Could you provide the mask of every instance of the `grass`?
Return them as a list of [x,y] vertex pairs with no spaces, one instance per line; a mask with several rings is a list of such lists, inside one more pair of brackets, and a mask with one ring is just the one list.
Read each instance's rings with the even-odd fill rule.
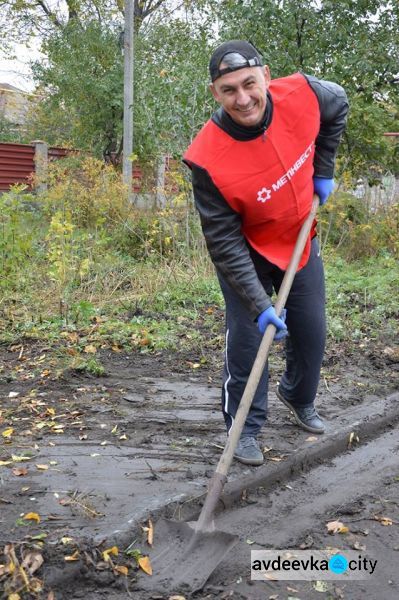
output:
[[[16,191],[2,197],[2,212],[0,218],[0,253],[4,276],[0,281],[0,344],[15,344],[27,339],[40,341],[49,346],[60,365],[99,375],[104,371],[97,354],[101,349],[110,348],[116,352],[131,350],[147,353],[163,351],[192,353],[195,362],[206,362],[210,354],[223,348],[223,298],[198,225],[198,218],[192,209],[165,210],[158,214],[123,215],[123,219],[130,219],[128,228],[116,222],[115,229],[106,229],[106,219],[85,228],[74,223],[72,208],[66,207],[63,212],[45,203],[40,208],[36,199]],[[370,238],[363,234],[364,224],[349,223],[348,233],[353,232],[349,255],[363,257],[347,261],[341,242],[339,251],[327,244],[324,259],[326,267],[328,330],[330,341],[358,344],[381,340],[394,340],[397,333],[399,275],[394,245],[391,252],[383,245],[375,250],[376,239],[370,216],[367,231],[372,231],[373,245],[364,253],[359,251]],[[341,219],[332,230],[331,242],[348,223],[346,208],[348,200],[343,197],[339,215]],[[392,209],[386,222],[376,217],[376,233],[394,228],[396,212]],[[107,195],[102,208],[104,215],[112,204]],[[79,207],[79,190],[72,207]],[[87,203],[87,189],[83,199]]]

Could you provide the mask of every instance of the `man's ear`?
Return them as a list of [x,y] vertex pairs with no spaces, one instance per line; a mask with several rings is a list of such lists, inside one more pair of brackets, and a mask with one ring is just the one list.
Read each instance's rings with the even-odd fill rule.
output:
[[264,75],[266,83],[266,87],[268,88],[270,84],[271,80],[271,78],[270,69],[268,65],[265,65],[264,68]]
[[214,98],[217,102],[220,102],[220,97],[218,92],[216,88],[212,82],[210,85],[209,83],[209,88]]

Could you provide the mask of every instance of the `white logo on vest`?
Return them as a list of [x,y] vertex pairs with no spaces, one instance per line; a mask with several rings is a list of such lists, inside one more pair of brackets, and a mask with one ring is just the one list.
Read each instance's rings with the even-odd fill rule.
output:
[[313,141],[306,149],[305,151],[298,159],[276,182],[271,185],[271,189],[264,187],[258,191],[257,201],[264,203],[271,198],[272,190],[276,192],[288,182],[304,164],[311,154],[313,143]]
[[264,187],[260,191],[259,189],[258,194],[257,201],[264,203],[271,198],[271,190]]

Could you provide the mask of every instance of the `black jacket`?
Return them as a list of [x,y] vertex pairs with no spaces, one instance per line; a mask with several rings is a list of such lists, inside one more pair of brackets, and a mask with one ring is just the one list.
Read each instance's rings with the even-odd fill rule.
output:
[[[246,241],[241,231],[241,216],[232,209],[214,184],[207,171],[193,164],[192,169],[192,180],[195,203],[200,215],[202,228],[210,256],[216,268],[239,295],[254,319],[264,310],[271,305],[271,299],[266,293],[257,275],[256,262],[265,260]],[[345,127],[348,104],[345,92],[341,86],[306,75],[306,79],[317,97],[320,109],[320,130],[315,142],[314,175],[319,177],[332,178],[334,173],[335,156],[341,135]],[[243,127],[234,122],[228,114],[220,107],[214,114],[211,119],[222,129],[235,139],[243,141],[253,139],[265,133],[273,118],[273,100],[268,92],[268,100],[263,122],[255,127]]]

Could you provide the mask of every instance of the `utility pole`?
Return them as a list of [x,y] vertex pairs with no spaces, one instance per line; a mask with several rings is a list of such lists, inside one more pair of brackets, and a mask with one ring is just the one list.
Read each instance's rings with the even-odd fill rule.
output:
[[132,163],[131,156],[133,153],[133,85],[134,63],[134,0],[125,0],[124,23],[124,95],[123,128],[123,182],[128,188],[128,200],[132,201],[133,197],[132,186]]

